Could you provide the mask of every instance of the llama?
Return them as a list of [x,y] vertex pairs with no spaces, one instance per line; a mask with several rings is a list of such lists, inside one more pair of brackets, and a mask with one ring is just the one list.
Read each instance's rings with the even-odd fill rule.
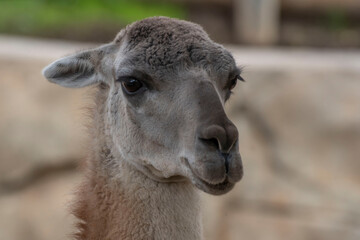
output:
[[79,189],[73,213],[79,219],[78,228],[75,238],[81,240],[157,239],[202,239],[202,231],[198,189],[214,195],[226,194],[242,177],[242,163],[238,148],[238,132],[236,127],[226,116],[224,106],[238,80],[242,80],[239,69],[230,53],[222,46],[213,42],[199,25],[190,22],[164,17],[153,17],[132,23],[122,30],[111,43],[59,59],[45,68],[42,73],[49,81],[65,87],[76,88],[95,85],[95,106],[92,111],[93,125],[90,129],[91,141],[86,164],[85,179]]

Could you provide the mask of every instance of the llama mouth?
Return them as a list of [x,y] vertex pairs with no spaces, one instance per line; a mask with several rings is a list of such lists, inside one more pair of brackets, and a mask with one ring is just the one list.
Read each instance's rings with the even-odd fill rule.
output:
[[198,176],[193,170],[187,158],[182,158],[182,159],[185,163],[185,164],[190,171],[191,172],[191,176],[190,178],[195,186],[201,190],[207,193],[214,195],[219,195],[224,194],[228,192],[234,187],[235,183],[230,182],[228,178],[228,176],[226,176],[225,180],[219,183],[214,184],[207,181]]
[[236,184],[229,182],[227,176],[226,178],[223,182],[216,184],[212,184],[205,181],[194,175],[196,179],[194,183],[195,185],[196,186],[205,192],[210,193],[208,194],[219,195],[224,194],[231,190],[234,186]]

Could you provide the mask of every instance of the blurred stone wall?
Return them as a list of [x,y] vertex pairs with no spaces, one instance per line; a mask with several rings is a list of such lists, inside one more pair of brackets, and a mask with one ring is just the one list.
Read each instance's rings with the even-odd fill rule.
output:
[[[238,84],[234,95],[226,107],[230,117],[238,127],[240,135],[240,148],[243,158],[245,173],[243,180],[226,196],[212,196],[203,194],[204,224],[206,239],[215,240],[262,239],[270,240],[289,239],[360,239],[360,132],[360,52],[325,51],[284,49],[250,49],[230,46],[239,64],[244,66],[244,77],[248,82]],[[86,141],[86,106],[89,102],[91,89],[65,89],[46,82],[40,73],[41,69],[51,61],[85,47],[84,45],[0,37],[0,240],[59,240],[68,239],[72,232],[73,219],[68,210],[76,186],[82,178],[76,167],[78,161],[83,158]]]

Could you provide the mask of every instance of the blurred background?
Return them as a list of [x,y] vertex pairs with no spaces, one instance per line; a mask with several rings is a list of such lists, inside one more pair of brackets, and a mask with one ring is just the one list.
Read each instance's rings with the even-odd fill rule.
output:
[[146,17],[161,15],[190,20],[201,24],[214,40],[221,42],[232,52],[238,64],[244,67],[245,83],[239,84],[226,110],[239,129],[241,151],[245,169],[245,177],[228,195],[214,197],[202,193],[203,202],[205,237],[212,240],[265,239],[306,239],[317,240],[360,239],[360,5],[360,0],[171,0],[167,1],[143,0],[30,0],[0,0],[0,240],[67,240],[73,231],[73,218],[67,209],[82,175],[76,165],[85,156],[86,130],[83,124],[87,121],[84,110],[91,100],[90,89],[65,89],[49,83],[41,76],[41,69],[52,61],[62,56],[112,40],[118,31],[129,23]]

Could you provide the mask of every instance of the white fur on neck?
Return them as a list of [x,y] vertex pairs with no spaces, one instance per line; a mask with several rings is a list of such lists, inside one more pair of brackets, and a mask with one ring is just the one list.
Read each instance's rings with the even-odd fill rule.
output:
[[[79,199],[78,203],[75,209],[75,215],[81,220],[80,231],[76,238],[80,240],[93,240],[104,239],[108,240],[131,239],[150,239],[195,240],[202,239],[202,230],[200,212],[200,205],[198,193],[194,186],[188,181],[168,183],[158,182],[148,177],[126,161],[110,154],[104,154],[100,148],[96,149],[99,153],[93,155],[96,159],[88,159],[90,163],[87,174],[87,179],[80,190]],[[108,163],[114,164],[111,171]]]

